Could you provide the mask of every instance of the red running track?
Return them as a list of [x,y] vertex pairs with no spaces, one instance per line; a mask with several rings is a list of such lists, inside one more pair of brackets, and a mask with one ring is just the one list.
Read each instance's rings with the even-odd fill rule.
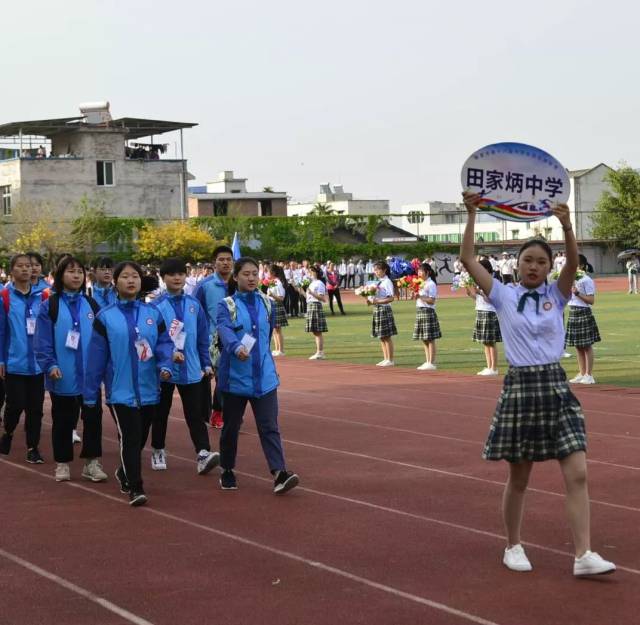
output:
[[[637,409],[640,390],[597,386],[575,389],[585,408],[590,436],[589,462],[594,549],[620,566],[615,575],[590,580],[573,578],[571,539],[565,516],[562,481],[556,462],[536,466],[527,503],[524,534],[535,571],[526,574],[510,572],[500,564],[504,540],[499,511],[506,466],[482,461],[479,455],[500,387],[500,381],[466,376],[286,359],[279,361],[281,377],[281,425],[289,466],[301,475],[301,487],[282,497],[275,497],[251,418],[246,420],[238,461],[239,491],[220,492],[216,475],[196,476],[194,456],[177,400],[169,430],[169,470],[152,472],[145,452],[145,482],[150,505],[131,510],[113,480],[98,485],[79,481],[80,460],[71,468],[75,481],[58,484],[52,478],[53,462],[35,467],[24,463],[21,435],[17,435],[11,457],[0,459],[0,576],[2,625],[170,624],[213,623],[236,625],[363,623],[370,625],[431,624],[563,625],[567,623],[636,625],[640,592],[639,471],[640,416]],[[114,426],[105,418],[104,464],[111,475],[118,461]],[[42,451],[50,461],[50,427],[45,425]]]

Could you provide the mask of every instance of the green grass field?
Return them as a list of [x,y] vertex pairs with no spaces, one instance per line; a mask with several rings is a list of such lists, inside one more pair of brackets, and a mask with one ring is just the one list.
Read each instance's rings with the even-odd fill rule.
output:
[[[632,297],[624,293],[599,293],[594,311],[602,339],[595,347],[594,377],[598,383],[622,386],[640,386],[640,296]],[[471,341],[475,316],[473,301],[468,297],[440,298],[437,309],[443,336],[437,343],[438,351],[437,363],[440,370],[474,373],[485,367],[482,345]],[[378,340],[370,337],[371,311],[364,302],[346,303],[347,316],[327,316],[329,331],[325,336],[325,353],[328,360],[366,364],[374,364],[382,358]],[[415,303],[411,301],[395,302],[393,308],[399,335],[394,337],[396,366],[414,368],[425,361],[422,343],[411,339],[415,313]],[[284,329],[286,356],[309,356],[315,351],[313,336],[304,332],[304,319],[289,319],[290,325]],[[577,371],[576,358],[563,360],[563,365],[571,378]],[[501,373],[507,370],[501,344],[499,344],[499,360]],[[576,354],[571,347],[568,352]]]

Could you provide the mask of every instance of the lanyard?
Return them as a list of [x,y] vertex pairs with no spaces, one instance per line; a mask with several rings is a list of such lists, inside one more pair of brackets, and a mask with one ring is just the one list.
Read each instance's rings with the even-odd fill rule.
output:
[[169,296],[169,300],[174,310],[176,317],[177,321],[184,322],[184,303],[185,301],[183,295],[179,295],[174,297]]
[[67,301],[68,306],[73,322],[74,330],[79,330],[80,320],[79,310],[80,306],[80,296],[73,298],[68,298]]

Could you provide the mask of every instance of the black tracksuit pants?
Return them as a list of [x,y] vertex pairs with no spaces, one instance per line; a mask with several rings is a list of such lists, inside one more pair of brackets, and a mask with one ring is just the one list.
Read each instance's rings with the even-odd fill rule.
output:
[[6,406],[4,418],[4,427],[6,432],[11,435],[14,433],[22,413],[25,412],[25,426],[27,449],[38,448],[40,440],[44,398],[44,374],[30,375],[22,375],[7,373],[5,377]]
[[83,421],[83,437],[80,457],[88,459],[98,458],[102,456],[101,440],[102,436],[102,415],[101,408],[90,408],[82,406],[82,396],[67,396],[50,393],[52,407],[51,411],[53,424],[52,431],[52,442],[55,462],[66,463],[73,461],[74,455],[74,446],[72,440],[72,432],[76,425],[80,415]]

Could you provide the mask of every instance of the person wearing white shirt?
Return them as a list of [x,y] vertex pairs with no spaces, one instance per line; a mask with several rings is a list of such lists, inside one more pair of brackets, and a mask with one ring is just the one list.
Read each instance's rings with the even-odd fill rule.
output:
[[346,288],[355,288],[355,265],[354,260],[350,259],[347,265],[347,284]]
[[626,267],[628,274],[628,294],[638,294],[638,274],[640,271],[640,257],[636,255],[636,256],[630,258],[626,263]]
[[424,281],[416,296],[416,316],[412,338],[423,342],[425,354],[425,362],[416,368],[420,370],[436,370],[436,340],[442,337],[438,318],[435,309],[437,294],[436,273],[429,264],[424,263],[418,269],[418,277]]
[[284,285],[286,281],[284,270],[278,265],[272,263],[269,267],[269,272],[274,284],[270,285],[267,290],[267,296],[273,301],[275,308],[275,317],[273,333],[274,349],[271,356],[277,357],[284,356],[284,336],[281,328],[288,326],[287,314],[284,305],[284,301],[286,294]]
[[513,283],[513,266],[510,260],[508,253],[504,252],[503,251],[501,259],[498,262],[500,273],[501,279],[504,284],[509,284]]
[[574,284],[572,288],[572,296],[569,302],[569,316],[567,324],[565,339],[565,346],[575,346],[576,350],[579,372],[570,382],[585,384],[594,384],[595,380],[592,375],[594,361],[593,344],[601,341],[599,330],[591,309],[595,300],[595,283],[587,273],[588,262],[585,256],[580,253],[579,258],[580,269],[585,273]]
[[380,339],[384,359],[376,365],[384,367],[394,366],[394,347],[392,337],[397,334],[397,330],[391,306],[395,295],[393,283],[390,278],[390,268],[387,262],[379,261],[374,264],[374,272],[378,281],[375,295],[367,298],[367,304],[374,306],[372,322],[372,336]]
[[340,288],[346,288],[347,280],[347,264],[343,258],[340,264],[339,263],[338,271],[340,275]]
[[326,290],[325,284],[321,280],[322,276],[321,269],[316,266],[310,266],[309,270],[312,281],[307,288],[306,293],[307,313],[305,327],[305,332],[309,332],[314,335],[316,347],[316,352],[308,359],[313,360],[318,360],[325,359],[323,333],[328,331],[325,314],[323,308],[323,303],[327,301]]
[[[475,285],[466,286],[467,295],[475,301],[476,318],[472,340],[483,343],[486,362],[486,367],[476,374],[482,376],[493,376],[498,375],[497,360],[498,356],[496,343],[502,341],[500,328],[495,308],[490,302],[481,289]],[[492,265],[487,258],[479,261],[489,274],[493,275]]]
[[355,266],[355,270],[356,280],[359,286],[363,286],[365,281],[365,275],[364,264],[362,260],[358,260]]
[[374,279],[374,264],[372,260],[373,259],[369,259],[365,267],[366,279],[370,281]]

